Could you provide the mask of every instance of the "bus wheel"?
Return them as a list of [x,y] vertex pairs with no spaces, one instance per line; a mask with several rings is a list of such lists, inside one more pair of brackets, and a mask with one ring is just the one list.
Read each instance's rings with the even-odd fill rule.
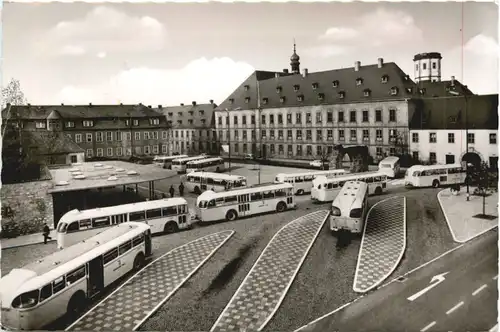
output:
[[86,304],[86,297],[83,291],[77,291],[71,298],[68,304],[67,310],[67,314],[72,318],[76,318],[80,316],[80,314],[84,311]]
[[169,221],[164,227],[164,233],[168,234],[173,233],[178,231],[178,227],[176,223],[172,221]]
[[375,190],[375,194],[378,195],[382,194],[382,190],[381,187],[377,187]]
[[144,255],[141,251],[135,258],[134,261],[133,265],[133,269],[136,271],[140,270],[144,265],[145,260]]
[[232,221],[236,220],[237,216],[237,214],[235,210],[229,210],[226,214],[226,220],[228,221]]
[[194,193],[198,195],[201,194],[201,191],[199,187],[197,185],[194,189]]
[[437,188],[438,188],[440,184],[438,180],[434,180],[432,184],[432,187]]
[[278,203],[276,208],[277,212],[282,212],[286,210],[286,204],[284,202],[280,202]]
[[297,191],[297,195],[303,195],[304,194],[304,190],[300,189]]

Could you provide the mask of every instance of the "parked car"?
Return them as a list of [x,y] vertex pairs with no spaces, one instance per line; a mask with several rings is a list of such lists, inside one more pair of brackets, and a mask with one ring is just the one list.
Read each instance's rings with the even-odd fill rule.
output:
[[254,158],[253,154],[246,154],[245,157],[246,160],[253,160]]

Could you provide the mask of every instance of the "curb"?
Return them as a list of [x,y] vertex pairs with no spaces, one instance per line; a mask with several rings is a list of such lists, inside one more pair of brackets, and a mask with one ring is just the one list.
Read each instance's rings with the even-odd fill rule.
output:
[[[37,245],[44,244],[43,241],[28,243],[19,244],[7,246],[4,245],[0,239],[0,249],[3,250],[7,249],[11,249],[28,246],[33,245]],[[47,241],[47,244],[58,241],[56,239],[52,239]]]

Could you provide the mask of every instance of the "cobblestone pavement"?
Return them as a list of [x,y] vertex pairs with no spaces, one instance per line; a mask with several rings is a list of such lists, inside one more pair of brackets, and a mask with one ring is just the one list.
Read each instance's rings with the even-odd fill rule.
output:
[[367,292],[380,284],[395,270],[401,259],[406,247],[406,198],[397,196],[379,202],[372,207],[368,213],[366,220],[365,228],[359,254],[357,266],[355,273],[353,290],[357,292]]
[[278,231],[261,254],[254,265],[213,326],[211,331],[237,331],[248,330],[252,331],[262,329],[273,316],[280,305],[324,223],[328,215],[329,210],[321,210],[301,217],[289,223]]
[[120,287],[65,330],[107,331],[135,330],[182,286],[235,232],[229,230],[208,235],[176,248],[154,261],[128,280]]

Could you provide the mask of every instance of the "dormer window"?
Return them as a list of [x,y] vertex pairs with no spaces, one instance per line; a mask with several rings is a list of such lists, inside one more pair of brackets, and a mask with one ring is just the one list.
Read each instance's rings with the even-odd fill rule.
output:
[[65,122],[65,127],[68,128],[73,128],[75,127],[75,123],[72,121],[69,121]]
[[204,124],[206,123],[206,119],[201,119],[201,123]]
[[199,114],[202,115],[204,115],[204,110],[199,110]]
[[342,91],[338,93],[338,97],[341,99],[344,99],[345,97],[345,93],[346,92]]
[[358,86],[362,85],[363,81],[363,79],[361,78],[357,78],[356,81],[356,85]]
[[362,92],[364,93],[364,97],[369,97],[371,95],[371,91],[370,89],[366,89]]
[[268,104],[268,99],[269,98],[265,97],[261,100],[263,100],[263,104]]
[[192,110],[188,112],[190,113],[188,114],[193,115],[194,111],[193,112]]
[[312,87],[315,91],[319,86],[319,85],[316,81],[315,83],[312,83]]
[[281,94],[282,88],[281,86],[277,86],[276,88],[276,92],[279,94],[280,92]]
[[245,103],[247,103],[247,105],[250,101],[250,97],[245,97]]
[[44,121],[36,121],[36,123],[35,124],[37,129],[42,129],[46,128],[46,122]]
[[280,97],[280,102],[283,103],[285,102],[286,98],[283,96]]
[[249,85],[245,85],[244,88],[245,91],[248,91],[249,89]]
[[169,120],[167,121],[168,125],[172,125],[172,120]]
[[324,93],[318,93],[318,99],[321,101],[325,100],[324,99]]
[[230,98],[229,100],[230,104],[233,104],[234,102],[234,98]]
[[300,90],[300,85],[294,85],[294,91],[296,92]]
[[383,75],[381,78],[381,83],[387,83],[389,79],[389,76],[387,75]]
[[338,80],[334,80],[332,83],[333,87],[335,88],[339,86],[339,81]]
[[392,87],[390,91],[391,95],[397,95],[398,93],[398,88],[396,87]]
[[298,95],[297,97],[297,101],[302,102],[304,101],[304,95],[300,94],[302,95]]
[[178,116],[182,116],[182,112],[178,112]]
[[425,88],[421,88],[419,91],[420,94],[423,95],[425,94],[426,90]]
[[86,120],[82,121],[83,128],[84,127],[92,127],[94,126],[94,122],[91,120]]
[[193,124],[193,120],[191,119],[188,120],[189,124],[193,125],[191,124]]
[[168,112],[168,116],[173,116],[173,112]]
[[150,120],[150,124],[153,125],[159,125],[160,121],[158,118],[153,118],[151,119]]
[[413,90],[412,87],[407,87],[406,89],[407,93],[411,94]]
[[410,79],[410,76],[409,75],[405,75],[404,79],[406,80],[406,81]]
[[182,120],[178,120],[178,122],[177,120],[178,124],[182,124]]

